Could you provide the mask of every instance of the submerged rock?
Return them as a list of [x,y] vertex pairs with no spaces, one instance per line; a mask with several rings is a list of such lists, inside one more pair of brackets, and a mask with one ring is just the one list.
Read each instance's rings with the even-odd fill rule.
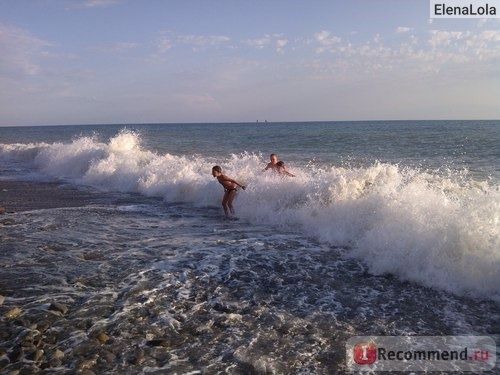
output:
[[57,349],[52,353],[51,358],[55,360],[62,360],[65,356],[64,352],[59,349]]
[[68,308],[67,305],[55,302],[52,302],[49,307],[49,310],[59,312],[64,315],[68,312]]
[[11,362],[16,362],[22,359],[24,355],[24,351],[22,347],[18,345],[13,348],[13,350],[8,354],[8,358],[9,358]]
[[5,356],[1,356],[0,359],[0,369],[6,367],[10,362],[9,358],[8,358]]
[[150,347],[163,347],[169,349],[175,348],[183,344],[184,343],[184,339],[183,338],[179,336],[179,337],[166,338],[156,339],[150,340],[146,342],[146,345]]
[[96,336],[97,340],[99,340],[99,342],[103,343],[107,342],[110,338],[106,333],[102,332],[100,333]]
[[9,219],[4,219],[0,221],[0,224],[2,224],[6,226],[13,225],[16,223],[15,220],[8,218]]
[[84,360],[77,366],[79,370],[87,370],[96,365],[97,361],[96,357],[91,359]]
[[19,307],[15,307],[7,311],[4,315],[5,318],[10,319],[17,317],[22,311]]
[[127,362],[128,362],[133,365],[139,365],[143,363],[145,359],[144,356],[144,352],[142,349],[136,348],[133,353],[130,354],[127,358]]
[[26,356],[27,359],[32,361],[37,362],[41,359],[44,354],[44,352],[42,349],[38,349],[31,352]]

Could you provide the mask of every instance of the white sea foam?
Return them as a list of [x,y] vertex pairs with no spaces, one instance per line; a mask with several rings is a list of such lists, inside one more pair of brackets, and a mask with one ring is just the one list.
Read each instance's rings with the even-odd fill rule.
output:
[[[402,279],[458,294],[500,301],[500,238],[499,234],[500,190],[493,182],[476,182],[466,176],[455,174],[446,175],[381,163],[361,168],[342,168],[331,166],[308,168],[294,168],[295,178],[285,178],[261,171],[265,162],[260,155],[244,153],[216,163],[223,167],[224,173],[248,186],[244,192],[240,192],[234,204],[239,216],[251,222],[290,227],[326,243],[349,248],[348,254],[366,263],[371,272],[377,274],[391,273]],[[149,196],[159,196],[170,202],[189,202],[197,206],[218,205],[222,195],[222,189],[209,173],[216,159],[190,155],[157,154],[141,147],[140,137],[133,132],[123,131],[107,142],[100,142],[96,137],[81,137],[70,143],[0,145],[0,160],[11,160],[29,162],[45,175],[112,191],[134,192]]]

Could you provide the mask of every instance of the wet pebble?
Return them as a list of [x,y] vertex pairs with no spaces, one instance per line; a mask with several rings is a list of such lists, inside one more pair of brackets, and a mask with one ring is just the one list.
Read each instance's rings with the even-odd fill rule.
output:
[[59,349],[57,349],[52,353],[51,358],[55,360],[60,360],[64,359],[65,355],[64,352]]
[[160,367],[164,366],[170,362],[172,356],[169,350],[166,350],[162,347],[156,347],[151,349],[151,354],[150,352],[151,357],[155,359],[157,363]]
[[0,223],[6,226],[13,225],[16,223],[15,220],[11,219],[4,219],[0,221]]
[[99,349],[100,344],[96,339],[92,339],[92,340],[87,341],[80,344],[75,348],[74,347],[72,355],[79,357],[89,357],[91,354],[96,353]]
[[168,338],[156,339],[150,340],[146,342],[146,345],[150,347],[162,347],[170,349],[175,348],[183,344],[185,340],[180,337],[174,337],[172,338]]
[[137,348],[128,356],[127,360],[130,364],[135,365],[139,365],[143,363],[144,361],[144,351],[141,349]]
[[39,370],[36,365],[25,365],[19,370],[18,374],[21,375],[30,375],[34,374],[39,373]]
[[6,367],[10,362],[9,358],[5,356],[1,356],[3,357],[0,357],[0,369]]
[[100,356],[105,362],[109,364],[113,363],[116,359],[116,355],[111,352],[107,351],[105,351],[101,353]]
[[30,352],[26,355],[26,359],[36,362],[37,362],[41,359],[44,354],[44,352],[42,349],[38,349]]
[[56,349],[56,351],[51,353],[48,357],[48,359],[46,363],[47,367],[52,367],[52,368],[61,366],[63,361],[65,357],[64,353],[58,349]]
[[15,307],[7,311],[4,315],[5,318],[10,319],[17,317],[22,311],[19,307]]
[[168,340],[164,339],[153,339],[155,340],[150,340],[146,342],[146,345],[151,347],[155,347],[159,346],[166,347],[168,346]]
[[106,333],[102,332],[100,333],[95,337],[100,341],[98,342],[105,343],[111,338],[106,334]]
[[93,359],[88,359],[83,361],[78,365],[78,369],[81,370],[87,370],[96,365],[97,361],[96,358],[91,358]]
[[80,319],[82,320],[78,320],[75,324],[75,328],[79,329],[80,330],[85,331],[91,328],[92,326],[92,320],[90,319]]
[[11,362],[16,362],[22,359],[24,355],[24,351],[22,347],[20,345],[16,345],[8,355],[8,359],[9,358]]
[[56,302],[52,302],[49,307],[49,310],[59,312],[63,315],[64,315],[68,312],[68,308],[67,305]]

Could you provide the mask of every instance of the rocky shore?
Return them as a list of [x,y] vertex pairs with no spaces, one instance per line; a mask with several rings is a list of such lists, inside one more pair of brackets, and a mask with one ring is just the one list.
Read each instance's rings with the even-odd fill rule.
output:
[[[16,280],[0,277],[0,372],[12,375],[20,374],[51,373],[67,373],[68,365],[68,346],[64,344],[65,336],[75,329],[74,322],[66,321],[69,310],[69,305],[55,301],[36,306],[28,303],[16,303],[17,296],[16,289],[22,289],[29,286],[21,284],[21,280]],[[87,192],[56,182],[47,182],[0,180],[0,228],[12,227],[19,224],[11,215],[17,212],[56,208],[75,207],[82,207],[96,201],[95,196]],[[75,365],[78,373],[90,375],[95,372],[88,370],[89,364],[87,359]],[[10,238],[0,235],[2,242],[1,251],[6,252],[11,250],[8,245]],[[109,339],[104,339],[107,335],[103,333],[95,336],[95,348]]]

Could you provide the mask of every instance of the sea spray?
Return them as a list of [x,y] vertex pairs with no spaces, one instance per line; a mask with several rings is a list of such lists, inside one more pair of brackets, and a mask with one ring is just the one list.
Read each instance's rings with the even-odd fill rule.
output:
[[74,140],[70,143],[55,143],[48,145],[43,144],[39,146],[39,151],[36,155],[33,161],[35,166],[42,172],[53,177],[67,179],[78,182],[81,177],[85,175],[93,161],[104,158],[107,152],[108,146],[102,143],[98,142],[96,137],[81,137]]
[[44,175],[78,184],[90,185],[104,190],[139,193],[148,196],[162,197],[166,202],[187,202],[197,207],[218,206],[223,192],[210,175],[211,166],[219,163],[225,173],[247,185],[247,190],[240,192],[234,204],[238,215],[252,223],[266,224],[295,230],[336,247],[346,247],[346,256],[362,260],[373,274],[389,274],[430,287],[472,297],[500,300],[499,188],[493,181],[476,181],[461,173],[421,170],[417,168],[376,162],[360,167],[326,165],[304,166],[295,165],[293,171],[298,177],[289,178],[261,171],[266,162],[260,154],[250,153],[234,154],[222,160],[214,156],[160,154],[143,148],[139,134],[129,131],[122,131],[105,143],[94,137],[79,137],[68,143],[51,143],[1,145],[0,158],[31,163]]

